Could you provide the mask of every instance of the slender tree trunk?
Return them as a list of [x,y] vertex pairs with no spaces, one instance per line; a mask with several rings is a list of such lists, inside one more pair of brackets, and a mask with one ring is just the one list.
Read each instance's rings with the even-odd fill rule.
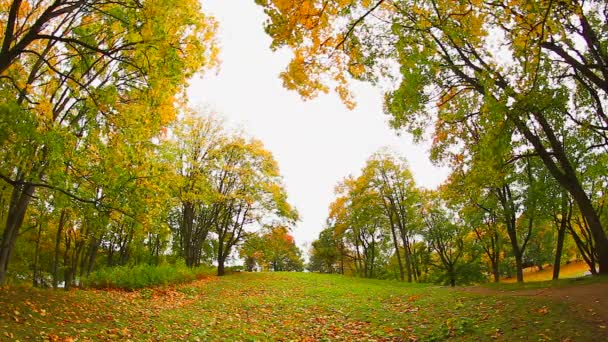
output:
[[359,240],[357,236],[355,239],[355,270],[358,276],[361,276],[361,258],[359,248]]
[[342,242],[340,245],[340,252],[341,256],[340,259],[340,274],[344,275],[344,247]]
[[55,243],[54,255],[53,264],[53,287],[55,290],[58,286],[59,273],[58,275],[59,263],[60,252],[61,238],[63,233],[63,229],[67,219],[67,213],[65,209],[62,209],[60,215],[56,236]]
[[559,277],[563,247],[565,236],[566,226],[564,221],[560,226],[558,230],[558,234],[557,241],[555,257],[553,267],[553,272],[552,279],[556,281]]
[[585,243],[574,229],[570,223],[567,223],[568,229],[575,242],[582,258],[586,262],[589,267],[590,272],[594,275],[596,275],[597,271],[595,263],[595,257],[593,248],[592,241],[586,241],[589,243]]
[[69,291],[71,285],[72,279],[72,272],[69,254],[71,247],[71,238],[69,234],[69,230],[68,232],[66,232],[65,240],[66,240],[65,246],[65,250],[63,258],[64,270],[64,289],[65,291]]
[[505,185],[501,188],[495,189],[504,212],[504,222],[506,226],[508,235],[511,245],[516,264],[516,275],[518,283],[523,283],[524,280],[523,275],[523,269],[522,256],[523,252],[520,248],[517,236],[515,210],[509,187]]
[[407,277],[407,281],[411,283],[412,281],[412,268],[411,255],[411,251],[409,247],[409,242],[407,236],[405,235],[405,231],[402,227],[400,230],[402,241],[404,247],[404,251],[406,264]]
[[419,266],[419,262],[417,252],[416,254],[415,249],[413,250],[410,249],[410,253],[412,262],[412,269],[413,279],[415,282],[419,282],[419,272],[420,274]]
[[400,254],[398,241],[396,235],[395,228],[392,222],[392,217],[391,220],[391,230],[393,242],[394,244],[396,257],[398,261],[400,280],[404,282],[404,270]]
[[42,225],[40,224],[39,223],[36,239],[35,253],[34,257],[33,272],[33,287],[37,287],[40,285],[39,282],[38,266],[39,260],[40,243],[41,237]]

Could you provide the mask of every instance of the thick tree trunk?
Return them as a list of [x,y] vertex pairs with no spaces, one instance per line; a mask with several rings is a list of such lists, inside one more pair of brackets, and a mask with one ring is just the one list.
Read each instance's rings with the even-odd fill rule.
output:
[[35,191],[35,187],[30,185],[26,185],[22,186],[14,186],[7,216],[6,223],[1,242],[0,243],[0,285],[4,284],[6,280],[6,274],[16,239],[23,222],[27,208]]
[[517,240],[511,240],[512,247],[515,260],[516,264],[516,274],[517,282],[519,283],[523,283],[524,279],[523,274],[523,269],[522,254],[517,244]]
[[600,274],[608,274],[608,238],[607,238],[598,215],[589,197],[583,188],[561,142],[557,138],[553,129],[541,113],[533,113],[546,135],[553,151],[550,153],[536,134],[532,132],[529,126],[520,118],[516,115],[511,117],[517,128],[534,147],[539,156],[551,174],[558,182],[572,197],[589,227],[592,233],[595,244],[594,248],[598,257],[599,271]]
[[193,237],[194,211],[194,205],[190,203],[185,203],[183,206],[183,216],[181,226],[181,240],[182,254],[185,260],[187,266],[191,268],[194,267],[194,253],[192,243]]
[[450,285],[451,287],[455,287],[456,283],[456,279],[455,274],[454,267],[453,265],[449,265],[448,269],[448,273],[450,281]]
[[224,258],[218,258],[218,266],[217,275],[220,276],[226,275],[225,274],[225,262]]
[[496,283],[499,283],[500,279],[499,268],[499,263],[493,260],[491,260],[491,265],[493,277],[493,281]]
[[225,236],[221,235],[218,238],[218,252],[217,259],[218,263],[217,276],[221,276],[225,275],[225,266],[226,252],[224,249],[224,237]]
[[580,188],[573,196],[578,205],[580,210],[586,221],[592,234],[595,244],[595,248],[598,259],[599,269],[599,274],[608,274],[608,240],[602,226],[596,211],[591,202],[584,191]]

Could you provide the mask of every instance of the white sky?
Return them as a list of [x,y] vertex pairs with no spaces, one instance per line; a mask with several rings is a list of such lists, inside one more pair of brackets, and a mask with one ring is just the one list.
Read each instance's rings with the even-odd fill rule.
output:
[[322,228],[328,213],[328,206],[334,198],[333,188],[347,174],[358,174],[368,157],[385,145],[407,158],[417,184],[428,188],[436,186],[447,177],[447,170],[434,167],[428,160],[428,145],[414,145],[408,135],[397,136],[388,126],[388,118],[382,111],[382,97],[380,91],[361,83],[354,89],[358,105],[354,111],[348,111],[335,94],[324,95],[314,100],[305,102],[294,92],[285,90],[278,76],[288,63],[291,55],[289,51],[270,52],[270,39],[263,30],[264,12],[250,0],[203,0],[203,12],[215,16],[220,25],[219,34],[221,45],[221,69],[217,75],[209,73],[202,78],[193,79],[188,94],[192,105],[209,106],[226,118],[229,124],[243,128],[246,133],[261,140],[278,161],[288,193],[290,203],[298,209],[301,219],[293,232],[297,244],[304,248],[315,239]]

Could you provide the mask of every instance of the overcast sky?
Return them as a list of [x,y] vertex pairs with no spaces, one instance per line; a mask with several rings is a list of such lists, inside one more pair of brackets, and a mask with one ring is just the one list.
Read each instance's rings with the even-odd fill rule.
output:
[[246,133],[261,140],[278,161],[288,193],[290,203],[298,209],[301,219],[293,232],[296,241],[302,248],[314,240],[322,228],[328,213],[329,203],[334,199],[333,188],[341,179],[350,174],[357,174],[371,154],[383,147],[388,147],[407,159],[417,184],[428,188],[434,187],[443,181],[447,175],[447,170],[434,167],[428,160],[428,145],[414,145],[408,135],[397,136],[388,126],[387,117],[382,111],[382,97],[379,91],[365,84],[358,84],[355,90],[358,106],[354,111],[348,111],[335,94],[324,95],[314,100],[303,102],[296,93],[284,89],[278,76],[290,60],[290,51],[270,52],[270,39],[263,31],[264,12],[250,0],[203,0],[203,12],[214,15],[220,24],[219,35],[221,46],[221,68],[218,74],[210,74],[192,80],[188,94],[192,105],[209,106],[226,118],[229,124],[243,129]]

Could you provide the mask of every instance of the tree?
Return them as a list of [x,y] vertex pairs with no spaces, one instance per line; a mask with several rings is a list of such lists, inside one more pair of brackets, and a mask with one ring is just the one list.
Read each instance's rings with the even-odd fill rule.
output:
[[[311,271],[315,271],[323,273],[333,273],[337,271],[343,274],[344,265],[343,264],[343,258],[341,258],[340,251],[338,247],[338,243],[334,237],[335,232],[333,228],[329,227],[321,231],[318,238],[312,242],[311,249],[309,253],[310,260],[307,268]],[[337,267],[338,260],[341,260],[341,265]]]
[[[606,91],[604,65],[606,55],[600,47],[606,43],[601,2],[592,1],[587,7],[578,2],[504,2],[396,1],[356,1],[350,2],[257,0],[268,15],[266,30],[273,40],[271,48],[286,46],[293,50],[294,58],[282,76],[286,87],[298,90],[305,99],[327,91],[331,83],[349,106],[353,104],[347,89],[348,77],[395,86],[386,93],[385,110],[392,116],[391,125],[396,128],[405,128],[420,139],[435,121],[434,140],[451,140],[457,146],[457,137],[468,134],[470,127],[477,127],[484,142],[485,132],[505,125],[513,134],[509,141],[525,145],[522,151],[532,150],[563,189],[570,194],[588,225],[597,250],[600,273],[608,273],[608,240],[576,161],[583,156],[605,154],[606,139],[602,128],[606,121],[603,109]],[[564,134],[569,131],[576,131],[575,136],[583,139],[574,154],[566,152]],[[576,87],[570,82],[563,82],[564,78],[575,81]],[[524,156],[515,150],[514,157]],[[427,110],[434,105],[435,111]]]
[[356,178],[349,177],[336,187],[336,192],[339,196],[330,206],[329,222],[335,229],[335,235],[348,243],[348,248],[352,250],[354,261],[355,272],[361,276],[371,278],[375,276],[376,265],[380,258],[387,240],[385,233],[388,226],[388,220],[383,210],[382,201],[378,193],[370,184],[366,174]]
[[1,155],[0,178],[11,189],[9,200],[2,209],[6,214],[0,250],[0,283],[4,283],[12,251],[32,199],[40,189],[52,190],[55,195],[65,195],[73,201],[91,205],[101,212],[126,211],[116,205],[120,188],[149,175],[136,158],[155,148],[150,141],[175,117],[178,100],[185,88],[187,78],[202,68],[215,65],[214,22],[202,14],[197,1],[185,1],[178,4],[165,1],[126,2],[82,1],[25,2],[17,0],[10,2],[8,15],[1,18],[4,35],[0,56],[0,96],[2,100],[0,126]]
[[280,220],[295,221],[299,218],[297,213],[288,203],[285,191],[282,186],[277,164],[270,153],[264,149],[262,143],[256,140],[247,140],[241,137],[233,137],[221,145],[214,152],[213,158],[214,166],[210,173],[211,181],[211,202],[218,206],[217,211],[218,215],[213,224],[213,230],[217,238],[217,251],[218,275],[224,275],[224,265],[234,246],[241,242],[246,226],[255,223],[261,223],[265,216],[273,216]]
[[414,274],[413,270],[411,246],[416,232],[416,206],[419,198],[413,178],[405,160],[399,161],[388,153],[377,153],[369,160],[363,172],[370,180],[370,185],[376,189],[382,200],[382,204],[389,222],[396,256],[400,271],[400,279],[404,281],[404,270],[400,255],[400,245],[398,239],[399,235],[405,258],[408,282],[412,282]]
[[421,207],[421,212],[426,226],[423,232],[426,240],[439,261],[435,266],[443,270],[447,276],[450,286],[454,287],[465,260],[465,255],[467,251],[467,247],[465,244],[465,237],[468,233],[465,227],[457,221],[453,214],[437,196],[439,194],[427,193],[425,202]]
[[289,233],[288,228],[281,226],[267,227],[261,234],[248,234],[243,244],[239,250],[239,255],[245,259],[245,265],[248,271],[252,271],[255,265],[274,271],[303,271],[303,262],[300,249],[296,245],[293,238]]
[[181,256],[185,259],[187,266],[191,267],[198,266],[201,259],[202,249],[209,233],[218,220],[221,209],[221,203],[213,201],[210,177],[213,171],[215,153],[222,143],[225,134],[219,121],[212,116],[203,117],[201,112],[198,117],[189,112],[175,127],[175,144],[173,154],[177,167],[175,195],[179,201],[174,210],[177,217],[174,223],[174,227]]

